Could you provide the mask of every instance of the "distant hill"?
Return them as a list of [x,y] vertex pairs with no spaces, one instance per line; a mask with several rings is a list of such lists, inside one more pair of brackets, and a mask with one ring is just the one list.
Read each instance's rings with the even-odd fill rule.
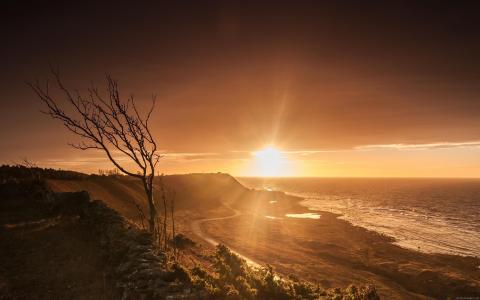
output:
[[[175,207],[177,211],[186,210],[203,212],[218,208],[224,203],[243,210],[260,211],[273,200],[277,202],[276,207],[280,210],[287,208],[294,212],[298,205],[298,198],[278,192],[248,189],[228,173],[194,173],[193,174],[171,175],[159,176],[155,178],[155,191],[154,195],[156,203],[162,203],[162,194],[161,187],[163,186],[168,200],[175,198]],[[145,193],[141,181],[133,177],[118,175],[90,175],[72,171],[37,168],[27,168],[19,166],[0,166],[0,180],[13,180],[37,177],[46,180],[51,189],[56,192],[64,192],[85,191],[89,192],[92,198],[101,200],[128,218],[135,219],[138,215],[135,202],[146,209]]]
[[[271,201],[276,201],[280,199],[296,201],[281,201],[280,209],[290,206],[296,205],[297,198],[288,196],[281,192],[274,192],[251,190],[243,186],[231,175],[220,173],[205,174],[168,175],[156,178],[155,200],[160,204],[161,198],[161,180],[168,197],[174,197],[176,210],[191,210],[204,211],[217,208],[226,202],[235,207],[246,209],[254,206],[257,210]],[[90,176],[80,179],[48,179],[47,182],[54,191],[60,192],[85,190],[89,192],[94,199],[100,199],[127,217],[135,217],[136,210],[132,201],[145,206],[145,197],[142,183],[137,179],[125,176]]]
[[89,175],[74,171],[67,170],[63,170],[48,168],[39,168],[37,167],[29,168],[22,166],[14,165],[16,166],[4,165],[0,165],[0,182],[7,181],[5,180],[23,179],[32,177],[32,175],[39,175],[44,178],[55,179],[77,179],[86,178],[91,175]]
[[[163,181],[164,190],[168,199],[175,198],[175,208],[178,210],[186,209],[193,210],[207,210],[220,206],[222,201],[228,200],[227,195],[235,200],[243,196],[248,190],[244,187],[235,179],[231,176],[227,174],[216,173],[214,174],[203,174],[169,175],[156,178],[156,187],[154,195],[156,203],[162,203],[161,181]],[[131,218],[135,217],[136,211],[132,201],[135,201],[143,206],[145,205],[145,195],[141,181],[135,178],[124,176],[89,176],[81,179],[46,179],[49,185],[55,192],[78,191],[84,190],[89,192],[94,199],[100,199],[124,215]]]

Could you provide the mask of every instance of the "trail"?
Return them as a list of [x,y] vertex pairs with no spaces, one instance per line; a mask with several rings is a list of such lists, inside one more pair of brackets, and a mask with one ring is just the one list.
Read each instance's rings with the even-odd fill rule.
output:
[[[226,204],[224,205],[235,213],[233,215],[222,217],[210,218],[200,219],[192,221],[191,226],[193,233],[213,246],[217,246],[220,242],[207,234],[202,230],[201,225],[206,222],[230,219],[240,216],[243,213],[238,210],[233,208]],[[244,259],[250,266],[258,268],[263,267],[259,263],[248,257],[240,253],[236,250],[227,244],[222,243],[229,247],[231,251],[239,256]]]

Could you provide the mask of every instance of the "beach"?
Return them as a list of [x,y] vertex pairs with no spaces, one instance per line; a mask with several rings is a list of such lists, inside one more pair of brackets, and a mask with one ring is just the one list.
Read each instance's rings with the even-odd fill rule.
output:
[[244,213],[234,218],[223,219],[202,223],[203,230],[210,236],[262,264],[270,264],[280,273],[285,275],[294,274],[299,277],[326,286],[344,286],[350,284],[375,284],[380,295],[387,299],[417,299],[434,298],[441,299],[461,295],[477,295],[480,291],[480,275],[479,270],[480,262],[479,258],[439,254],[431,254],[415,251],[398,246],[393,238],[359,227],[339,218],[340,215],[322,211],[317,211],[321,218],[291,218],[284,215],[293,213],[297,214],[312,213],[300,204],[302,199],[288,196],[280,197],[276,194],[274,200],[264,200],[253,205],[244,203],[238,207]]

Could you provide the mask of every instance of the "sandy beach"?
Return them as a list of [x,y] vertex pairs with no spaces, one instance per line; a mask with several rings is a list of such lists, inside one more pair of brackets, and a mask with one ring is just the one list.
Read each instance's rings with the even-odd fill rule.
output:
[[338,219],[338,215],[327,212],[318,212],[320,219],[286,217],[286,214],[312,213],[297,203],[302,200],[276,194],[274,200],[267,200],[268,196],[257,202],[238,206],[243,213],[233,218],[228,218],[202,223],[202,228],[208,235],[260,263],[272,265],[280,273],[286,275],[292,274],[327,287],[332,286],[344,286],[350,283],[359,284],[374,284],[385,299],[422,299],[431,297],[439,299],[461,295],[477,295],[480,291],[480,277],[479,270],[480,262],[478,258],[423,253],[402,248],[394,244],[392,238],[354,226],[344,220]]

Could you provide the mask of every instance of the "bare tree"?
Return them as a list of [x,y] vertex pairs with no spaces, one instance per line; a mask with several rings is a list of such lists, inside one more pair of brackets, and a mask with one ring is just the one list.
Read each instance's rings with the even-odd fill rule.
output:
[[[152,97],[152,104],[146,116],[141,116],[132,95],[125,100],[121,100],[117,81],[107,75],[106,80],[108,96],[103,97],[96,87],[88,88],[88,96],[84,97],[76,90],[71,91],[65,87],[61,80],[58,69],[52,69],[56,84],[66,99],[69,111],[74,111],[69,113],[61,107],[59,99],[50,93],[48,80],[45,85],[41,85],[38,81],[29,85],[46,106],[45,113],[54,119],[60,120],[67,129],[83,139],[79,144],[69,144],[74,148],[82,150],[95,149],[103,151],[116,168],[125,174],[139,179],[142,181],[146,195],[149,211],[149,230],[156,239],[157,234],[156,229],[156,217],[157,213],[153,195],[153,185],[156,167],[161,157],[157,152],[157,144],[150,130],[149,121],[155,106],[155,96]],[[135,164],[136,170],[130,170],[125,166],[124,161],[118,158],[119,154]]]

